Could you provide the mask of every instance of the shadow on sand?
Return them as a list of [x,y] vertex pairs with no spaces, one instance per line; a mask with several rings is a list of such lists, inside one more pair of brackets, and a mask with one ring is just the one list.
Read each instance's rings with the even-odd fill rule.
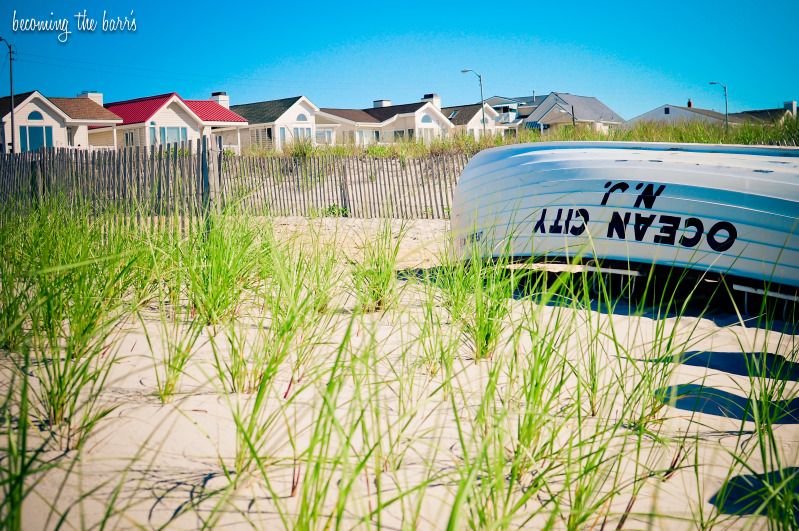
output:
[[657,389],[656,394],[664,404],[683,410],[702,413],[732,419],[750,421],[755,421],[754,408],[761,412],[759,416],[768,415],[775,424],[799,424],[799,398],[764,403],[763,401],[754,402],[747,398],[722,390],[695,384],[680,384]]
[[[623,275],[603,275],[591,273],[570,273],[562,271],[515,269],[514,298],[518,300],[524,298],[541,299],[544,291],[558,284],[557,292],[554,296],[550,291],[547,297],[547,306],[585,305],[586,298],[591,309],[600,313],[624,316],[636,316],[654,319],[674,318],[680,316],[705,318],[721,327],[739,325],[749,328],[760,328],[791,334],[799,333],[799,304],[768,298],[760,304],[754,303],[743,304],[737,292],[729,292],[722,282],[711,282],[676,274],[669,270],[653,272],[653,279],[648,282],[640,278],[636,282]],[[447,272],[445,265],[429,268],[414,268],[397,271],[397,279],[437,283]]]
[[727,482],[708,501],[718,509],[720,513],[739,516],[759,514],[769,516],[778,522],[793,522],[793,526],[799,525],[799,467],[787,467],[779,470],[762,474],[747,474],[733,477]]
[[690,366],[706,368],[741,376],[762,377],[778,380],[791,381],[799,381],[799,363],[790,361],[783,357],[772,353],[754,352],[748,353],[736,352],[687,351],[681,355],[667,356],[646,360],[651,362],[662,363],[679,363]]

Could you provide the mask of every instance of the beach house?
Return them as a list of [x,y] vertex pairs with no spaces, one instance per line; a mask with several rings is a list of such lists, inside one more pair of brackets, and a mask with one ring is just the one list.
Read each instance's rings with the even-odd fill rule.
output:
[[394,105],[392,101],[387,99],[374,100],[372,107],[359,109],[349,108],[321,108],[316,116],[317,127],[336,127],[336,142],[363,146],[378,143],[391,143],[406,140],[420,139],[425,142],[448,135],[455,129],[455,125],[441,111],[441,100],[437,93],[428,93],[418,102]]
[[12,108],[10,95],[0,99],[0,143],[3,152],[20,152],[35,151],[43,147],[60,147],[87,148],[89,144],[88,133],[90,127],[114,127],[122,122],[121,118],[95,101],[92,93],[85,93],[76,98],[68,97],[47,97],[35,90],[15,95],[13,112],[15,132],[14,138],[15,146],[11,147],[11,120]]
[[225,105],[227,96],[224,92],[214,93],[214,98],[207,100],[191,100],[185,99],[173,92],[164,94],[104,104],[105,108],[122,118],[122,124],[114,127],[95,127],[89,129],[89,140],[92,146],[135,146],[148,147],[183,142],[192,142],[204,136],[210,136],[215,144],[238,152],[240,145],[240,131],[247,127],[247,120],[229,109]]

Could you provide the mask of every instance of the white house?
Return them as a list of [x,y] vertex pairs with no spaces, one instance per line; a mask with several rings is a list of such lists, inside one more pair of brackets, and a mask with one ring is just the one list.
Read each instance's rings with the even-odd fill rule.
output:
[[[15,152],[35,151],[42,147],[66,147],[89,148],[88,131],[91,126],[113,127],[123,122],[121,118],[96,103],[88,93],[75,98],[47,98],[36,90],[14,96]],[[11,150],[11,96],[0,98],[0,137],[3,153]]]
[[336,124],[323,127],[318,126],[315,118],[320,109],[304,96],[287,98],[235,105],[230,108],[246,119],[249,124],[242,137],[242,148],[282,149],[292,143],[300,141],[306,141],[316,144],[334,144]]
[[210,136],[220,143],[233,149],[239,149],[239,131],[247,126],[246,120],[219,102],[224,93],[217,93],[216,99],[208,100],[185,100],[176,93],[158,95],[105,104],[105,108],[113,112],[122,118],[122,124],[113,128],[104,127],[89,129],[89,139],[92,146],[138,146],[147,147],[180,142],[192,142],[204,136]]
[[386,99],[375,100],[372,107],[363,109],[321,108],[317,116],[317,128],[336,126],[336,142],[353,144],[362,146],[377,143],[389,143],[406,140],[420,139],[425,142],[448,135],[456,128],[442,112],[440,97],[436,94],[426,94],[420,102],[397,105]]
[[493,96],[485,100],[485,103],[492,107],[498,114],[497,122],[507,131],[516,130],[521,126],[526,118],[545,100],[547,96],[543,95],[536,96],[534,92],[532,96],[507,97],[503,96]]
[[[694,107],[693,102],[689,99],[686,106],[678,106],[670,104],[662,105],[629,120],[626,125],[632,125],[642,122],[677,123],[684,122],[699,122],[717,124],[725,124],[725,113]],[[788,117],[796,117],[796,101],[785,102],[782,108],[754,110],[728,114],[728,120],[731,125],[737,125],[743,123],[781,123]]]
[[[441,109],[442,112],[454,126],[453,133],[458,134],[467,135],[477,139],[481,137],[484,130],[486,135],[495,135],[504,131],[506,127],[502,125],[498,124],[499,113],[493,108],[486,103],[482,105],[482,112],[480,103],[466,105],[445,107]],[[483,129],[483,120],[485,125]]]
[[589,128],[593,130],[606,133],[610,128],[619,126],[624,123],[624,119],[614,111],[596,98],[557,92],[551,92],[524,120],[524,127],[539,129],[543,131],[560,127],[566,125],[572,125]]

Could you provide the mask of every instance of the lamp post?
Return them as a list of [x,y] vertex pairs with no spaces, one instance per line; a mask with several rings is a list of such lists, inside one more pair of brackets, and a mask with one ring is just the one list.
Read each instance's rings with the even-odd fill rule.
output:
[[727,133],[729,124],[728,119],[728,95],[727,86],[720,82],[712,81],[708,83],[711,85],[719,85],[723,88],[725,101],[725,133]]
[[481,99],[482,127],[482,133],[485,137],[486,129],[484,102],[483,91],[482,78],[481,74],[480,74],[475,71],[471,69],[462,69],[460,73],[466,73],[471,72],[477,76],[479,82]]
[[9,64],[10,86],[10,95],[11,111],[10,115],[11,119],[11,153],[15,153],[15,128],[14,113],[15,107],[13,85],[13,51],[11,45],[7,40],[0,36],[0,42],[5,42],[8,48],[9,54]]

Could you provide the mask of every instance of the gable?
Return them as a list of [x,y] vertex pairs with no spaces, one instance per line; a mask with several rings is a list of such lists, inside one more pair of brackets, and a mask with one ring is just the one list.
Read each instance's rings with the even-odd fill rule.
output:
[[279,119],[283,114],[302,98],[302,96],[244,104],[234,105],[230,107],[232,111],[246,119],[251,124],[268,123],[272,123]]

